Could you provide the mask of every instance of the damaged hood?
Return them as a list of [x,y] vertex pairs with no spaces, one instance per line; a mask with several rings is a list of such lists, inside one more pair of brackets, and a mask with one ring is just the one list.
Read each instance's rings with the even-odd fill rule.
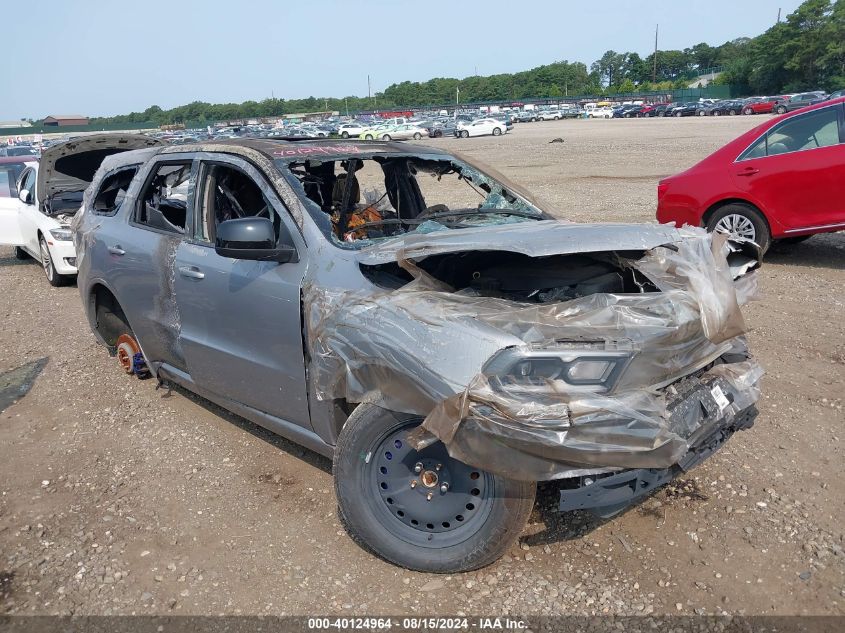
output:
[[[316,399],[366,403],[424,418],[422,430],[445,444],[450,455],[466,463],[488,469],[502,463],[501,474],[530,481],[563,477],[582,468],[668,468],[679,461],[699,435],[710,433],[714,417],[684,395],[698,383],[718,380],[731,397],[719,405],[721,415],[738,416],[756,401],[761,370],[747,354],[743,337],[747,328],[739,307],[756,295],[756,260],[724,235],[692,227],[677,229],[667,225],[586,225],[539,221],[472,229],[440,230],[386,241],[358,252],[362,265],[397,264],[413,277],[403,285],[356,289],[324,283],[305,283],[303,290],[311,378]],[[494,282],[513,268],[513,278],[526,279],[549,297]],[[598,378],[580,378],[561,368],[566,365],[600,368]],[[497,255],[510,251],[530,259],[549,257],[537,266]],[[568,292],[582,283],[566,276],[585,270],[584,292]],[[445,253],[447,257],[431,268],[419,260]],[[494,253],[492,270],[477,253]]]
[[407,234],[358,251],[359,262],[366,265],[376,265],[398,260],[419,260],[436,254],[476,251],[503,251],[519,253],[534,257],[606,251],[643,251],[682,240],[682,232],[669,225],[629,224],[593,224],[569,223],[556,220],[525,221],[525,222],[459,229],[445,229],[423,234]]
[[164,141],[141,134],[114,133],[85,136],[52,146],[44,151],[39,164],[37,190],[40,191],[42,211],[49,214],[51,210],[51,202],[53,198],[64,193],[81,192],[87,188],[105,157],[121,152],[166,144]]

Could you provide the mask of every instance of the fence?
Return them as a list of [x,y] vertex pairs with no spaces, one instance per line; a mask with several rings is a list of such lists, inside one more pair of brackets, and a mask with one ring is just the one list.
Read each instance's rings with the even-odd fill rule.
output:
[[139,130],[158,129],[158,125],[150,122],[145,123],[117,123],[93,125],[75,126],[45,126],[39,123],[34,123],[29,127],[7,128],[0,128],[0,137],[5,136],[28,136],[36,134],[64,134],[102,132],[133,130]]

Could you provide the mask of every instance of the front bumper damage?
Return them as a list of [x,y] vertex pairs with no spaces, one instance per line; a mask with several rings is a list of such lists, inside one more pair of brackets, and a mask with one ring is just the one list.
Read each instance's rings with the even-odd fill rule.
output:
[[[527,303],[499,296],[457,291],[420,270],[416,263],[433,251],[430,244],[418,254],[404,244],[397,248],[396,259],[415,279],[400,289],[371,292],[334,290],[321,284],[307,285],[304,292],[312,383],[317,399],[373,404],[392,410],[419,415],[424,420],[412,439],[418,448],[440,440],[454,459],[506,477],[528,481],[561,480],[593,482],[562,493],[561,509],[600,508],[606,513],[631,502],[707,457],[735,431],[748,427],[755,417],[762,368],[747,354],[743,334],[747,330],[739,308],[756,294],[756,264],[719,235],[712,236],[699,229],[683,229],[670,244],[646,247],[644,257],[618,255],[623,266],[647,278],[656,290],[633,293],[597,293],[549,303]],[[627,355],[625,370],[607,390],[572,389],[572,384],[554,377],[529,389],[483,368],[501,351],[565,353],[573,348]],[[552,255],[554,244],[535,237],[524,251]]]
[[576,486],[559,490],[559,511],[587,510],[599,517],[608,518],[655,491],[656,489],[695,467],[716,452],[737,431],[751,428],[758,414],[756,406],[751,405],[728,423],[718,426],[712,433],[695,444],[680,461],[671,467],[659,469],[631,469],[599,475],[584,475],[572,479]]
[[588,510],[599,517],[608,518],[701,463],[720,449],[735,432],[751,428],[758,414],[757,406],[751,402],[746,391],[737,391],[735,386],[720,378],[708,381],[695,379],[684,394],[678,394],[668,406],[671,423],[674,427],[686,426],[693,417],[697,422],[697,429],[688,439],[689,449],[674,465],[664,468],[639,468],[592,475],[583,475],[569,480],[569,486],[560,490],[559,511]]
[[[715,434],[726,429],[744,429],[759,397],[759,381],[763,372],[756,362],[747,359],[740,362],[719,364],[678,381],[656,394],[635,394],[626,408],[618,406],[619,396],[613,399],[592,397],[568,401],[569,418],[521,419],[509,413],[515,405],[510,400],[506,409],[490,387],[472,386],[474,403],[455,401],[466,406],[466,414],[440,409],[426,419],[425,428],[448,445],[451,456],[477,467],[489,469],[502,465],[509,477],[528,481],[567,479],[587,473],[594,475],[628,469],[671,469],[681,463],[694,464],[686,460]],[[522,413],[535,406],[535,402],[524,401],[518,406]],[[590,413],[573,418],[572,411],[592,407]],[[421,432],[419,441],[426,442]]]

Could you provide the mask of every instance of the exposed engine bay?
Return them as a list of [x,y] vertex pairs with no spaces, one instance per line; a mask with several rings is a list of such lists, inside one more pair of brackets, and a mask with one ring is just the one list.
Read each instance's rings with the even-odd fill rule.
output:
[[529,480],[558,479],[584,468],[669,468],[703,437],[722,429],[746,428],[754,416],[762,370],[748,354],[742,336],[746,328],[739,307],[755,295],[758,260],[749,249],[698,229],[675,230],[662,227],[617,228],[528,221],[516,224],[437,231],[374,244],[360,252],[358,266],[376,289],[352,291],[307,286],[304,297],[309,308],[308,343],[314,353],[312,369],[318,399],[340,398],[348,402],[377,402],[386,409],[424,416],[417,438],[421,445],[440,439],[454,457],[472,465],[500,464],[508,476]]
[[[644,253],[635,251],[560,255],[535,258],[524,254],[502,251],[470,251],[431,256],[416,264],[421,271],[467,296],[485,296],[498,297],[520,302],[545,303],[575,299],[598,293],[634,293],[657,292],[656,286],[629,263],[640,259]],[[362,270],[369,280],[384,288],[400,288],[414,278],[396,262],[372,266],[362,265]]]

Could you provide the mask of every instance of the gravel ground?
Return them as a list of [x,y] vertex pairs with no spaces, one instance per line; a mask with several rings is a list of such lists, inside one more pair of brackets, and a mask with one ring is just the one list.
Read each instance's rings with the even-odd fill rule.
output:
[[[845,496],[843,492],[843,385],[845,381],[845,233],[815,237],[788,250],[772,250],[762,271],[764,298],[747,309],[752,347],[768,371],[758,423],[685,478],[612,521],[598,521],[585,514],[556,515],[554,486],[541,486],[536,510],[518,545],[501,561],[479,572],[445,577],[399,570],[356,547],[337,521],[329,461],[183,392],[156,390],[154,382],[127,378],[88,332],[76,287],[52,289],[35,262],[17,262],[8,248],[0,248],[0,288],[3,322],[0,334],[0,372],[41,370],[30,392],[0,415],[0,613],[101,614],[430,614],[434,613],[567,614],[616,613],[845,614]],[[719,119],[575,121],[521,124],[505,137],[435,141],[483,160],[543,197],[566,218],[583,221],[653,221],[657,179],[684,169],[763,118],[723,117]]]

